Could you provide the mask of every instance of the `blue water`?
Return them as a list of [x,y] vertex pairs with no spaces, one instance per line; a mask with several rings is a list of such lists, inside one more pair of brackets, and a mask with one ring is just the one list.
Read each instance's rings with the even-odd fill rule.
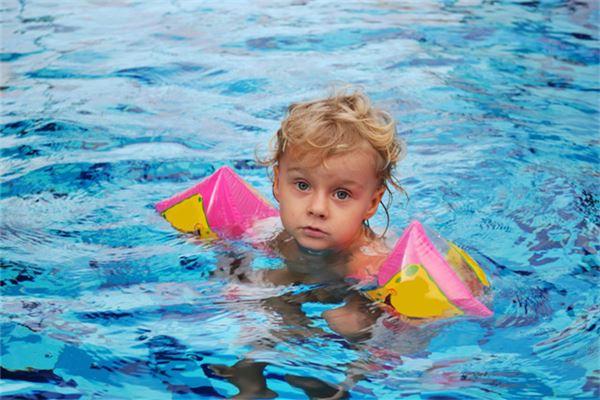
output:
[[[351,364],[366,376],[350,389],[350,398],[379,399],[414,398],[437,399],[597,398],[600,394],[599,314],[600,158],[598,3],[593,1],[449,1],[373,2],[299,1],[249,2],[209,1],[6,1],[1,4],[1,137],[0,182],[2,392],[3,398],[214,398],[234,396],[238,389],[206,367],[211,364],[232,365],[249,354],[264,363],[268,386],[283,398],[305,398],[304,392],[286,382],[285,374],[316,378],[335,385],[343,382]],[[391,235],[398,235],[411,219],[421,220],[466,249],[486,269],[494,287],[492,319],[462,318],[443,321],[409,332],[380,329],[379,338],[353,344],[329,329],[319,314],[332,305],[313,303],[304,305],[311,327],[288,327],[263,302],[287,292],[237,284],[213,273],[227,245],[206,243],[178,233],[153,210],[154,203],[190,186],[226,164],[271,199],[267,172],[253,163],[255,152],[264,148],[290,102],[324,95],[333,81],[362,85],[376,103],[391,112],[410,151],[397,172],[411,199],[393,197]],[[279,261],[256,253],[255,268],[276,267]],[[256,251],[241,243],[229,243],[239,253]],[[374,225],[385,225],[385,217],[378,215]],[[256,346],[262,338],[271,345]]]

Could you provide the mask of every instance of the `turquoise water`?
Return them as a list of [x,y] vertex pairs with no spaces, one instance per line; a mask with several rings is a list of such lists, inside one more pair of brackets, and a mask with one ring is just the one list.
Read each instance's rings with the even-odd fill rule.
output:
[[[437,399],[597,398],[600,394],[599,310],[599,85],[598,2],[588,1],[477,1],[345,2],[323,1],[235,2],[195,1],[4,1],[1,7],[1,191],[2,398],[216,398],[236,395],[237,388],[207,368],[212,364],[232,365],[249,354],[266,364],[267,384],[283,398],[305,398],[304,392],[285,381],[288,373],[338,384],[358,365],[365,376],[349,392],[351,398],[378,399],[412,398]],[[199,181],[220,166],[228,164],[266,196],[271,197],[266,171],[253,163],[256,148],[263,149],[290,102],[323,95],[333,81],[362,85],[377,104],[391,111],[410,150],[397,172],[411,199],[395,196],[391,207],[392,237],[417,218],[471,252],[487,271],[494,287],[492,319],[459,318],[407,332],[384,328],[371,341],[349,342],[329,329],[319,315],[331,305],[312,303],[304,305],[310,326],[288,326],[264,303],[290,291],[238,285],[213,273],[226,245],[203,243],[174,231],[153,209],[153,204]],[[278,266],[278,261],[256,253],[255,268]],[[243,243],[228,244],[239,252],[256,252]],[[374,224],[385,225],[382,214]]]

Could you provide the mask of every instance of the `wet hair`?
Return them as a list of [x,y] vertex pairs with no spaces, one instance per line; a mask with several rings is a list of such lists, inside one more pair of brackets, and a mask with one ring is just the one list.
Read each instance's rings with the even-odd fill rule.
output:
[[377,175],[381,180],[381,184],[389,190],[390,186],[402,191],[402,187],[393,173],[397,163],[405,152],[404,144],[396,136],[395,122],[388,113],[371,105],[367,96],[356,90],[351,93],[346,91],[336,92],[325,98],[290,105],[286,116],[271,142],[271,155],[260,162],[268,166],[276,166],[286,150],[292,147],[299,157],[310,156],[321,162],[333,156],[354,152],[366,144],[373,148],[377,155],[376,165]]
[[[317,162],[324,162],[330,157],[354,152],[368,145],[376,152],[376,173],[381,185],[387,190],[391,197],[391,187],[405,193],[399,181],[393,174],[397,163],[405,153],[405,144],[397,138],[394,119],[386,112],[373,106],[367,96],[359,90],[350,90],[333,91],[335,92],[325,98],[291,104],[280,127],[271,140],[271,154],[266,158],[258,161],[264,165],[273,167],[278,164],[286,150],[293,148],[295,155],[301,158],[309,156]],[[387,207],[382,204],[387,214]]]

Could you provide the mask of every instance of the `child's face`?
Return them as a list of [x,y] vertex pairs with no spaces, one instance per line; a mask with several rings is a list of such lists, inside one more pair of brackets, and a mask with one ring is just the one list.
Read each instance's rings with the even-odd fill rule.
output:
[[274,170],[274,194],[280,205],[280,214],[284,228],[302,247],[316,251],[346,249],[353,244],[358,243],[364,238],[363,221],[374,215],[384,191],[376,174],[376,155],[374,149],[364,146],[354,152],[327,158],[324,163],[315,163],[310,156],[298,157],[294,149],[287,149]]

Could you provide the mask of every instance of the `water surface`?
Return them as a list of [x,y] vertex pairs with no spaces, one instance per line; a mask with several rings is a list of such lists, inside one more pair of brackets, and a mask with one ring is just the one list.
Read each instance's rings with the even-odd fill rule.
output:
[[[205,1],[7,1],[1,6],[1,120],[0,203],[3,397],[10,398],[224,398],[238,393],[234,386],[209,371],[208,364],[232,365],[250,352],[265,363],[268,385],[283,398],[304,398],[304,392],[286,382],[287,374],[318,378],[336,385],[344,381],[350,365],[361,365],[367,376],[349,391],[352,398],[376,399],[399,398],[594,398],[599,396],[598,318],[599,226],[599,85],[598,4],[585,1],[440,1],[386,2],[282,1],[249,3]],[[289,103],[324,95],[332,81],[362,85],[375,102],[391,112],[410,151],[397,172],[411,200],[398,195],[393,198],[391,235],[398,235],[411,219],[419,219],[469,251],[485,267],[494,287],[492,319],[462,318],[433,324],[419,331],[399,334],[391,326],[379,340],[353,344],[329,329],[319,314],[330,306],[313,303],[304,306],[311,328],[287,327],[260,304],[288,290],[238,286],[213,274],[224,248],[177,233],[153,210],[153,204],[195,183],[226,164],[271,199],[268,173],[253,162],[257,147],[263,151]],[[255,268],[276,267],[279,261],[256,253]],[[255,251],[242,243],[232,243],[239,253]],[[374,225],[385,225],[384,215],[378,215]],[[257,348],[259,338],[273,345]]]

